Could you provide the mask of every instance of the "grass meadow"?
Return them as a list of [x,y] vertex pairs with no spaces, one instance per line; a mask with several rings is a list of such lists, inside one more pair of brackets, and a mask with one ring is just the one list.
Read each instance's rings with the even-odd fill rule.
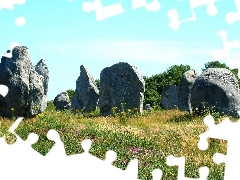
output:
[[[124,170],[127,166],[130,160],[137,158],[139,161],[139,167],[138,178],[143,180],[152,178],[151,174],[154,169],[159,168],[163,171],[163,175],[162,179],[177,179],[178,166],[168,166],[166,163],[166,156],[171,155],[178,157],[184,156],[186,160],[185,169],[185,177],[199,178],[198,170],[202,166],[208,166],[210,171],[208,179],[213,180],[219,180],[224,179],[224,164],[216,165],[212,159],[213,155],[218,152],[226,155],[227,146],[227,142],[223,140],[209,139],[209,148],[205,151],[199,150],[197,145],[199,140],[199,135],[208,129],[203,122],[203,118],[209,113],[207,111],[198,116],[177,110],[161,110],[147,111],[140,115],[130,111],[117,113],[112,117],[103,117],[99,116],[99,110],[89,113],[85,113],[81,112],[73,113],[69,110],[61,111],[56,111],[53,105],[49,104],[46,110],[34,118],[24,120],[19,126],[16,131],[19,136],[25,140],[30,132],[35,132],[40,136],[38,142],[32,146],[37,151],[44,155],[50,150],[54,143],[48,140],[46,136],[47,131],[51,129],[56,129],[59,133],[62,141],[64,142],[66,151],[68,155],[82,153],[83,151],[81,144],[82,140],[87,139],[91,139],[93,143],[90,150],[91,154],[101,159],[105,159],[105,154],[107,150],[114,150],[117,154],[117,158],[113,165]],[[1,136],[5,136],[6,140],[9,144],[14,143],[15,137],[8,133],[8,129],[16,119],[7,119],[1,118],[0,121],[1,124],[0,129]],[[216,123],[221,122],[223,118],[213,113]]]

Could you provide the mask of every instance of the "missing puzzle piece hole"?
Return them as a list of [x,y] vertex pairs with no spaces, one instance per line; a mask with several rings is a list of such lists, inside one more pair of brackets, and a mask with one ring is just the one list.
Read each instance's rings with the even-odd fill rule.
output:
[[117,154],[117,153],[111,150],[109,150],[108,152],[107,150],[105,161],[106,162],[109,164],[111,164],[116,160]]
[[28,136],[26,141],[31,145],[35,143],[39,140],[39,136],[38,135],[34,133],[30,133]]
[[198,148],[201,150],[206,150],[208,147],[208,142],[205,138],[201,138],[201,135],[200,137],[200,141],[198,143]]
[[9,90],[7,86],[5,85],[0,85],[0,94],[4,97],[7,95]]
[[230,24],[232,24],[236,22],[236,20],[237,22],[239,18],[237,13],[236,13],[231,12],[227,14],[225,18],[227,23]]
[[94,7],[94,3],[90,2],[85,2],[82,4],[82,8],[84,12],[89,12],[94,10],[95,8]]
[[213,159],[214,163],[219,164],[224,163],[222,162],[226,162],[226,155],[224,155],[220,153],[216,153],[215,155],[214,153]]
[[162,177],[162,173],[163,175],[162,170],[158,169],[156,169],[152,171],[152,175],[153,179],[151,180],[160,180]]
[[209,173],[209,168],[205,166],[204,167],[200,167],[199,169],[199,173],[201,178],[206,179],[208,177]]
[[87,140],[83,140],[81,144],[83,149],[85,153],[88,153],[91,147],[92,143],[93,142],[89,139],[85,139]]

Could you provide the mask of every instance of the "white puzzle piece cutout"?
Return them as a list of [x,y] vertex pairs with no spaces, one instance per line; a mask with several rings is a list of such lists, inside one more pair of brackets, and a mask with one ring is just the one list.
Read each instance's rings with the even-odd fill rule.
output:
[[106,19],[110,17],[111,17],[124,13],[124,10],[121,4],[121,1],[118,3],[111,5],[107,6],[103,6],[102,1],[100,0],[94,0],[94,2],[85,2],[82,4],[82,8],[84,12],[86,12],[95,11],[96,15],[96,19],[97,21],[101,21]]
[[0,94],[4,97],[7,95],[9,90],[7,86],[5,85],[0,85]]
[[178,30],[181,23],[187,22],[190,21],[196,21],[197,17],[195,12],[195,8],[203,6],[207,6],[207,10],[206,11],[209,16],[215,16],[217,14],[218,10],[214,3],[220,0],[189,0],[190,2],[190,4],[192,16],[188,18],[181,20],[179,20],[179,14],[177,10],[176,9],[172,9],[168,11],[167,15],[170,21],[171,22],[167,25],[174,30]]
[[[230,50],[233,49],[240,49],[240,44],[239,40],[234,40],[230,42],[227,41],[227,32],[224,30],[222,30],[217,32],[217,35],[221,37],[222,42],[223,46],[223,49],[214,50],[212,55],[215,60],[222,60],[224,57],[227,61],[230,69],[238,68],[239,70],[240,66],[240,58],[236,59],[232,59],[229,54]],[[240,77],[240,72],[238,72],[238,77]]]
[[227,23],[232,24],[238,21],[240,21],[240,1],[238,0],[234,0],[237,11],[235,12],[230,12],[226,14],[225,18]]
[[[138,180],[138,160],[136,159],[130,161],[125,171],[113,166],[112,164],[116,158],[117,154],[113,151],[107,151],[105,160],[102,160],[90,154],[89,151],[92,144],[91,140],[86,140],[82,141],[82,147],[84,152],[80,154],[67,156],[65,152],[64,144],[61,140],[57,130],[49,130],[47,137],[56,143],[46,156],[43,156],[32,149],[31,145],[38,140],[38,134],[30,133],[27,140],[23,141],[14,131],[24,118],[20,117],[13,124],[8,131],[16,136],[16,141],[13,145],[9,145],[5,142],[4,137],[0,138],[0,156],[1,162],[0,166],[2,178],[10,180],[20,179],[31,180],[34,178],[35,180],[50,179],[67,179],[76,180],[81,179],[92,180],[99,179],[110,180],[114,179],[121,180]],[[208,126],[208,130],[200,135],[200,140],[198,144],[199,149],[204,150],[208,149],[208,138],[223,139],[228,141],[227,155],[216,153],[213,157],[214,163],[225,163],[224,180],[240,179],[240,145],[239,141],[240,133],[240,121],[233,123],[227,118],[217,125],[215,125],[213,117],[209,115],[204,118],[204,123]],[[178,180],[196,180],[192,178],[185,177],[185,158],[183,157],[178,158],[171,155],[167,157],[167,163],[170,167],[175,165],[179,166],[178,171]],[[199,172],[200,176],[199,180],[206,180],[209,173],[208,167],[200,167]],[[156,168],[152,173],[153,180],[157,180],[162,178],[162,170]],[[5,93],[0,87],[0,92],[1,94]]]
[[0,54],[0,55],[8,58],[12,58],[12,51],[14,47],[19,46],[20,46],[20,44],[16,42],[12,42],[10,45],[10,49],[9,52],[3,53],[5,54]]
[[27,1],[25,0],[1,0],[0,3],[0,10],[6,8],[4,9],[14,10],[14,4],[21,5],[22,5]]
[[132,9],[137,9],[143,7],[145,7],[145,10],[148,11],[159,11],[161,7],[160,2],[158,0],[154,0],[150,3],[147,3],[146,0],[132,0]]
[[[175,157],[171,155],[170,154],[167,158],[167,163],[169,166],[173,166],[177,165],[178,167],[178,174],[177,179],[180,180],[197,180],[197,179],[185,177],[185,158],[183,157]],[[206,167],[201,167],[199,170],[200,179],[199,177],[198,180],[207,180],[207,179],[209,172],[209,168],[205,166]]]
[[[0,3],[0,10],[5,9],[14,10],[14,6],[15,4],[19,5],[23,5],[26,1],[27,0],[1,0]],[[15,18],[15,24],[18,26],[24,26],[26,23],[26,19],[22,16],[20,17]]]
[[200,136],[200,140],[198,144],[199,149],[204,150],[208,149],[208,143],[207,139],[210,138],[218,139],[227,140],[227,154],[225,155],[218,153],[216,153],[213,157],[214,162],[218,164],[223,163],[225,163],[225,165],[224,180],[240,179],[240,160],[239,162],[240,156],[240,121],[235,122],[231,122],[229,118],[225,118],[222,122],[216,125],[215,126],[214,118],[210,115],[209,115],[204,118],[204,123],[208,126],[208,130],[202,134]]

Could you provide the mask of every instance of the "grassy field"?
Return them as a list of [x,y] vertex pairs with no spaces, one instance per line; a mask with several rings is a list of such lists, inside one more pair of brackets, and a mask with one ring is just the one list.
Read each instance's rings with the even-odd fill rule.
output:
[[[118,114],[114,117],[101,117],[98,110],[91,113],[78,113],[74,114],[69,111],[64,111],[60,112],[55,110],[53,106],[48,106],[46,111],[34,118],[24,120],[16,130],[17,134],[25,140],[30,132],[36,132],[40,137],[39,141],[32,147],[37,151],[44,155],[50,150],[54,143],[48,140],[46,136],[47,131],[53,128],[58,131],[63,142],[64,142],[67,154],[76,154],[84,152],[81,146],[81,141],[87,138],[93,141],[90,153],[104,160],[106,150],[112,150],[116,152],[118,156],[113,165],[122,169],[125,169],[131,159],[137,158],[139,161],[139,179],[151,179],[151,173],[154,169],[159,168],[163,171],[163,179],[177,179],[178,166],[168,166],[166,163],[166,156],[171,155],[178,157],[184,156],[186,158],[185,173],[185,177],[198,178],[198,169],[202,166],[208,166],[210,169],[210,174],[207,179],[216,180],[221,180],[224,176],[224,164],[218,165],[213,162],[212,157],[217,152],[226,154],[226,150],[227,146],[226,141],[213,139],[209,139],[209,147],[205,152],[198,149],[197,144],[199,140],[199,135],[208,129],[203,122],[203,117],[208,114],[206,112],[201,116],[194,116],[178,110],[157,110],[139,115],[134,114],[129,111]],[[0,128],[1,135],[5,135],[8,143],[14,143],[15,139],[13,135],[9,134],[7,131],[15,119],[2,119],[0,121],[1,125]],[[214,114],[217,123],[221,122],[222,118]]]

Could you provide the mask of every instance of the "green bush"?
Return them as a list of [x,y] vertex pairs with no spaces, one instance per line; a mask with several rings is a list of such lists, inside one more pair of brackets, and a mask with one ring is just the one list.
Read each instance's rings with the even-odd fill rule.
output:
[[65,92],[67,92],[70,100],[71,103],[73,98],[73,97],[75,93],[75,91],[71,89],[69,89]]
[[162,73],[154,75],[150,77],[144,77],[145,83],[145,90],[146,88],[144,95],[144,104],[151,104],[151,106],[155,106],[158,107],[160,106],[161,98],[161,94],[163,90],[163,88],[167,85],[175,85],[179,86],[183,73],[191,69],[192,68],[188,65],[184,65],[180,64],[182,65],[175,65],[170,67],[165,71]]

